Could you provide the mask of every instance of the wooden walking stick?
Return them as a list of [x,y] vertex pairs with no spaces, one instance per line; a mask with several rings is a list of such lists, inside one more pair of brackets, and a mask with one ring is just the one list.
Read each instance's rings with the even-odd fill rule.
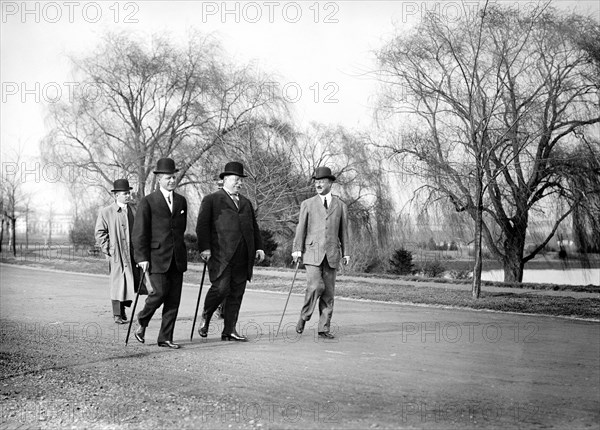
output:
[[297,274],[299,267],[300,262],[300,258],[298,258],[292,282],[287,298],[282,315],[280,321],[277,331],[276,336],[277,337],[279,332],[282,321],[290,298],[293,287]]
[[191,341],[193,340],[194,330],[197,317],[197,313],[198,313],[201,296],[203,285],[203,284],[205,277],[207,265],[207,262],[205,262],[200,284],[196,308],[191,331],[190,340]]
[[[135,315],[135,311],[140,293],[144,279],[145,272],[141,267],[140,269],[141,273],[140,277],[140,281],[138,287],[134,303],[132,310],[127,333],[125,343],[127,346],[133,321]],[[148,288],[148,292],[150,292],[152,288],[151,285],[149,290]]]

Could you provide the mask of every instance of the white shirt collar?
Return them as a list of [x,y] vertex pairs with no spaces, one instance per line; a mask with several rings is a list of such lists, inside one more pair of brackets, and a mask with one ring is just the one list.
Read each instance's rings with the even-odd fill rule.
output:
[[123,204],[118,202],[115,202],[118,208],[125,209],[127,208],[127,204]]
[[324,195],[318,194],[321,199],[322,203],[323,203],[326,197],[328,204],[329,205],[330,205],[332,201],[332,195],[330,191],[328,194]]
[[159,187],[159,188],[161,192],[165,198],[166,200],[168,195],[169,197],[170,195],[172,201],[173,192],[162,188],[163,187]]

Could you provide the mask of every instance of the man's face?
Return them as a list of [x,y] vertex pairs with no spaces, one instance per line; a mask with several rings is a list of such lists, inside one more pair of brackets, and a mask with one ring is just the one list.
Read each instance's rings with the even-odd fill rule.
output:
[[327,178],[323,178],[325,179],[319,179],[315,180],[315,188],[317,193],[321,195],[325,195],[329,193],[331,189],[333,181]]
[[130,191],[119,191],[115,193],[115,198],[117,203],[122,204],[129,204],[131,201],[131,195]]
[[234,194],[239,193],[243,185],[243,178],[235,175],[228,175],[223,177],[223,186],[229,193]]
[[176,174],[159,174],[159,179],[158,177],[159,184],[162,188],[168,191],[173,191],[176,187]]

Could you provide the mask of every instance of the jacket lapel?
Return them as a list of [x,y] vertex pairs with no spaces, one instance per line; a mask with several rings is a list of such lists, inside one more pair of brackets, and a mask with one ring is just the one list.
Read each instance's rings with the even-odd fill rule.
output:
[[[237,212],[239,211],[238,208],[234,202],[232,198],[224,189],[221,189],[221,193],[223,194],[223,197],[227,203],[231,208]],[[240,205],[241,207],[241,202],[242,200],[240,197]]]
[[337,200],[332,194],[331,198],[331,202],[329,202],[327,211],[326,212],[326,218],[327,218],[332,214],[334,213],[338,204],[337,201]]

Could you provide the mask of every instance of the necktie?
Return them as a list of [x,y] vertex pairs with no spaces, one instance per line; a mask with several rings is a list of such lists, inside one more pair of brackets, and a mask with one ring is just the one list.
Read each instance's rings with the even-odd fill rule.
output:
[[239,198],[237,194],[231,194],[231,196],[237,208],[239,209]]
[[328,205],[326,197],[324,199],[324,205],[325,209],[328,209]]
[[168,195],[167,193],[167,200],[169,208],[169,210],[172,212],[173,211],[171,198],[169,193]]

